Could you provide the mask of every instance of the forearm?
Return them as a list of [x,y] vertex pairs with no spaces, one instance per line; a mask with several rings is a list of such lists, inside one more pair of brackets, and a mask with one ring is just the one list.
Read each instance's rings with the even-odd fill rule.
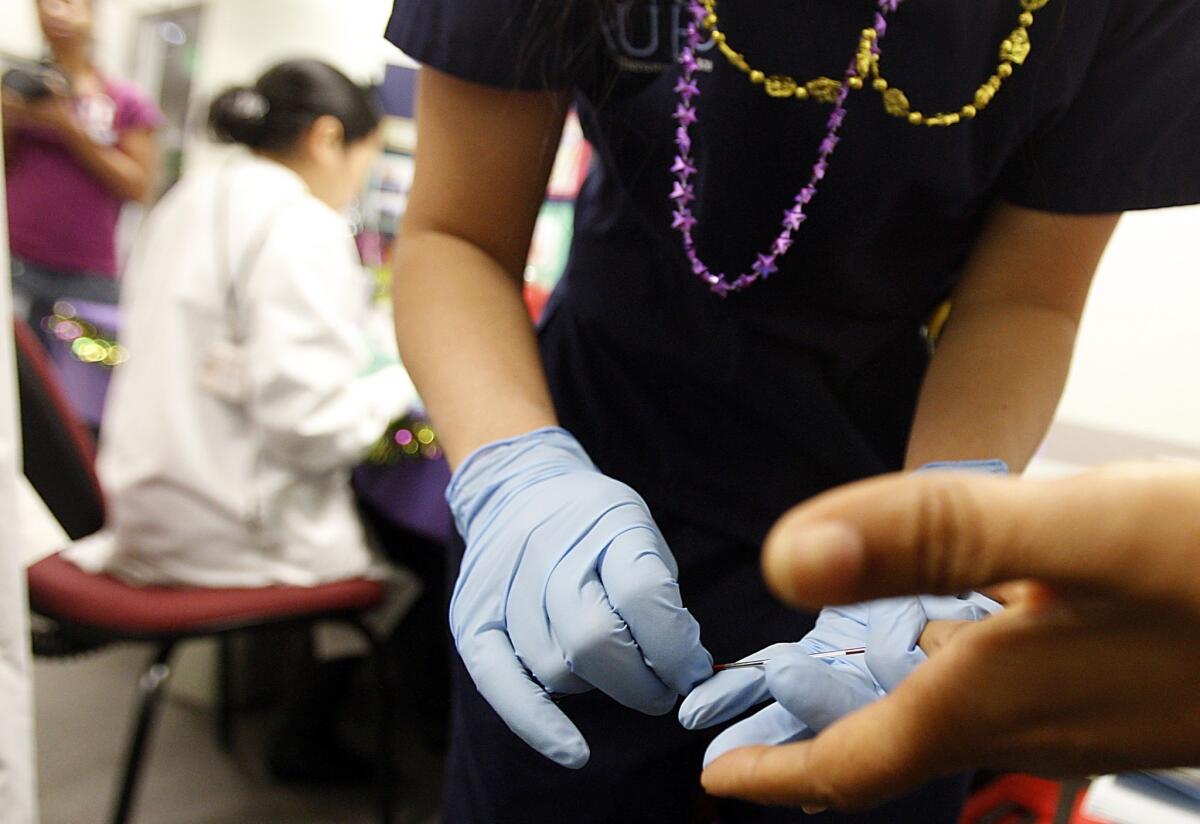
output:
[[152,173],[141,164],[118,147],[98,145],[82,130],[75,129],[63,136],[65,143],[79,163],[117,197],[125,201],[143,202],[148,199],[152,186]]
[[1078,326],[1093,275],[1119,218],[1119,214],[1069,215],[1047,213],[998,202],[989,214],[952,297],[953,310],[931,362],[920,394],[906,460],[909,469],[937,460],[1001,458],[1016,472],[1024,469],[1048,429],[1067,377]]
[[522,297],[521,282],[477,246],[456,236],[433,229],[405,229],[397,246],[395,320],[400,352],[430,414],[451,464],[455,466],[480,445],[557,423],[531,324]]
[[932,461],[998,458],[1005,460],[1014,472],[1024,469],[1047,431],[1065,385],[1079,323],[1068,313],[1010,301],[957,308],[946,328],[930,365],[921,391],[907,453],[906,468],[914,469]]

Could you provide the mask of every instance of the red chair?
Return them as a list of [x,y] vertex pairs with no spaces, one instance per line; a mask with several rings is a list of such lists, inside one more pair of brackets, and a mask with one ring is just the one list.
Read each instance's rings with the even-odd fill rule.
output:
[[[35,653],[68,655],[116,642],[150,642],[157,649],[138,683],[139,703],[110,822],[124,824],[130,817],[142,760],[167,680],[173,652],[180,642],[200,637],[227,638],[235,633],[280,625],[310,626],[317,622],[337,622],[357,630],[370,646],[379,710],[376,764],[379,821],[390,824],[393,810],[392,680],[383,641],[362,622],[364,613],[380,604],[386,595],[382,583],[366,580],[349,580],[310,588],[285,586],[239,589],[132,586],[109,575],[88,573],[56,554],[28,568],[30,608],[53,627],[35,636]],[[63,397],[45,350],[25,323],[16,321],[18,373],[26,449],[26,474],[57,517],[70,525],[73,538],[103,524],[103,502],[93,466],[94,440]],[[222,725],[228,724],[228,702],[222,698]],[[58,487],[45,488],[51,478]]]

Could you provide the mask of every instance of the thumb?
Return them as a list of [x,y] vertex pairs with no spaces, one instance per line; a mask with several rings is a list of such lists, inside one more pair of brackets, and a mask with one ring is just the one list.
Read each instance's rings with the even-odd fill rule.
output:
[[1124,592],[1135,597],[1175,601],[1199,609],[1200,583],[1195,548],[1200,529],[1200,470],[1169,465],[1127,464],[1064,479],[1036,481],[957,474],[890,476],[861,482],[823,495],[787,513],[773,529],[765,544],[763,567],[769,585],[786,601],[811,607],[913,593],[948,594],[1014,580],[1033,578],[1052,583]]

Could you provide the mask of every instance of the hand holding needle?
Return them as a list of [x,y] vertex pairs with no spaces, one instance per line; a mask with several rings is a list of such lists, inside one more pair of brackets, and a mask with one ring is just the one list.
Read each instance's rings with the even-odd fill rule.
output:
[[[808,657],[816,659],[824,659],[837,658],[865,654],[866,650],[864,647],[849,648],[812,653]],[[766,665],[770,659],[759,659],[720,664],[714,664],[713,669],[715,673],[727,670],[754,667],[761,667]]]
[[[808,656],[815,659],[829,659],[864,654],[867,650],[863,647],[857,647],[812,653]],[[713,666],[714,672],[737,669],[766,666],[770,659],[757,659],[729,663],[717,664]],[[551,694],[551,700],[559,704],[570,695],[561,694]]]

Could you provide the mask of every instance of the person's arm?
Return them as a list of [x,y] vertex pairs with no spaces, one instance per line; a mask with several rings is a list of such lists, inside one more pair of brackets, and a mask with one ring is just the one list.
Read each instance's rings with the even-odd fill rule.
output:
[[1192,764],[1200,757],[1200,501],[1200,471],[1192,467],[1134,463],[1059,481],[1028,481],[933,474],[875,479],[825,494],[785,515],[769,535],[763,559],[767,581],[783,601],[808,607],[920,592],[950,593],[1002,583],[1009,608],[983,622],[945,627],[941,634],[921,640],[931,657],[885,698],[833,724],[813,740],[787,746],[744,748],[715,761],[702,778],[708,792],[771,803],[860,810],[904,793],[937,776],[976,766],[1069,775]]
[[295,207],[280,218],[243,290],[248,339],[246,350],[252,413],[262,435],[264,447],[276,462],[303,472],[324,473],[349,468],[415,400],[415,393],[403,369],[396,366],[366,374],[373,357],[360,327],[363,287],[355,267],[352,240],[333,215],[319,213],[315,204]]
[[157,157],[157,139],[153,129],[139,128],[122,131],[115,146],[105,146],[94,142],[85,132],[76,128],[66,133],[66,143],[83,166],[117,197],[124,201],[144,203],[153,195]]
[[0,121],[2,121],[2,129],[3,149],[6,163],[10,168],[15,158],[17,145],[17,126],[22,117],[23,111],[23,102],[19,96],[8,90],[3,90],[0,94]]
[[1095,269],[1120,215],[1066,215],[1037,211],[997,202],[967,263],[964,277],[952,295],[952,312],[933,356],[922,388],[907,453],[906,466],[912,470],[933,461],[986,458],[1002,458],[1014,472],[1022,470],[1045,435],[1064,386],[1083,307]]
[[21,148],[25,141],[22,129],[31,123],[28,104],[21,96],[5,88],[0,96],[0,105],[3,109],[3,150],[7,169],[11,173],[20,161]]
[[638,712],[660,715],[712,671],[712,658],[700,643],[699,625],[682,604],[677,565],[643,500],[628,486],[601,473],[573,435],[556,426],[556,416],[522,294],[522,278],[530,240],[560,136],[568,100],[566,92],[520,92],[489,89],[424,68],[419,91],[417,172],[396,255],[396,329],[403,360],[409,365],[455,470],[446,495],[466,547],[449,609],[452,634],[463,662],[480,692],[515,734],[546,756],[569,768],[581,768],[591,756],[585,738],[550,696],[598,690]]
[[[47,99],[30,103],[5,96],[5,120],[12,115],[16,125],[21,124],[49,129],[53,131],[81,165],[117,197],[124,201],[146,202],[152,194],[157,153],[157,143],[154,130],[149,128],[123,129],[115,146],[106,146],[95,143],[78,124],[71,111],[68,97],[57,94]],[[6,125],[6,148],[10,130]]]
[[394,265],[396,331],[402,357],[419,389],[451,462],[455,466],[482,444],[557,424],[522,293],[523,276],[530,240],[557,148],[568,103],[566,92],[513,92],[486,88],[425,68],[421,70],[417,115],[420,155],[411,195],[400,233]]

